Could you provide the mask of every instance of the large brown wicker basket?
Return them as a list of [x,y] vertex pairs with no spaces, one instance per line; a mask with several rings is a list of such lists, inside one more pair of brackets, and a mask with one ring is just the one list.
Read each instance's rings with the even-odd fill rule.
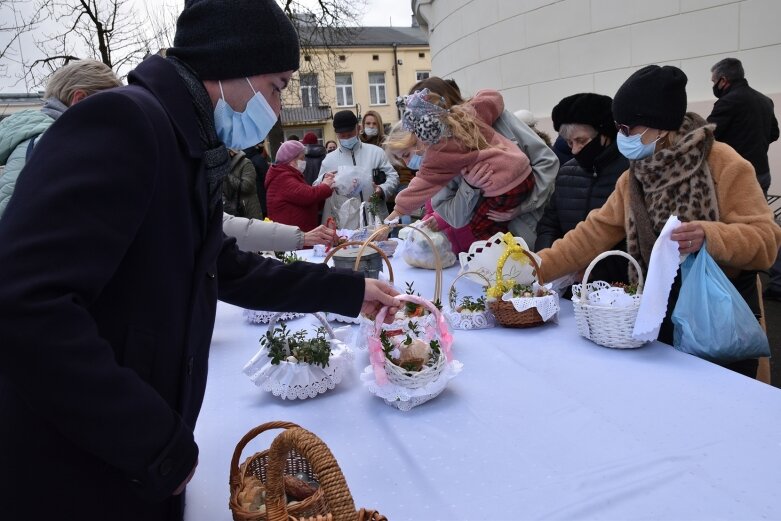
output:
[[295,511],[287,504],[284,486],[284,476],[287,472],[289,455],[294,452],[310,463],[314,473],[319,477],[320,488],[318,490],[327,506],[326,511],[307,518],[313,521],[387,521],[385,517],[373,510],[357,509],[343,474],[335,458],[325,443],[314,434],[302,428],[298,427],[288,429],[276,437],[269,450],[268,460],[266,505],[269,521],[288,521],[292,518],[301,520],[308,519]]
[[[266,511],[253,511],[244,509],[239,502],[239,494],[249,483],[251,477],[259,479],[266,488],[268,493],[269,469],[269,450],[264,450],[249,457],[239,466],[239,459],[244,449],[250,441],[265,431],[273,429],[297,429],[298,425],[288,422],[267,422],[249,431],[239,442],[235,448],[230,467],[230,494],[229,505],[235,521],[266,521],[270,519]],[[308,478],[320,481],[319,476],[314,470],[308,459],[292,448],[279,458],[278,469],[281,465],[280,476],[303,474]],[[327,514],[328,510],[322,487],[318,489],[314,494],[289,508],[290,515],[303,518],[314,517]]]
[[[538,326],[544,324],[544,320],[536,308],[533,307],[520,312],[516,310],[512,302],[502,300],[501,297],[489,302],[489,307],[497,321],[504,327],[517,328],[525,328]],[[539,266],[533,255],[521,247],[520,250],[529,260],[532,264],[537,282],[541,286],[544,284]],[[497,267],[497,276],[501,278],[503,265],[500,263]]]

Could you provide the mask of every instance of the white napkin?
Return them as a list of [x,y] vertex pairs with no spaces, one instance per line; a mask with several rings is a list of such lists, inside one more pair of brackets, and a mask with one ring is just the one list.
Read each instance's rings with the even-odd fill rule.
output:
[[633,338],[642,341],[654,341],[658,336],[661,323],[665,317],[670,290],[676,276],[680,261],[678,243],[670,238],[671,234],[681,223],[677,216],[671,215],[662,230],[653,247],[638,313],[633,332]]

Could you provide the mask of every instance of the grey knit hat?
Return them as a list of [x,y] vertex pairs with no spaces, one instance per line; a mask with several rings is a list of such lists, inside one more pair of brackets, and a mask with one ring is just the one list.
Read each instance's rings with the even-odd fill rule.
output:
[[202,80],[224,80],[299,69],[299,39],[293,24],[274,0],[189,0],[178,19],[173,46],[166,51],[168,55],[177,57],[191,67]]

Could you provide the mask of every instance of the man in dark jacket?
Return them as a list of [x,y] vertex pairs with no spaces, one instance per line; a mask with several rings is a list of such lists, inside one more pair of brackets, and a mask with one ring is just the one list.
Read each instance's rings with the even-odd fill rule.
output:
[[[564,98],[553,108],[552,117],[554,128],[572,151],[574,157],[560,168],[556,181],[554,192],[537,227],[536,251],[547,248],[586,218],[590,211],[601,207],[613,191],[617,180],[628,167],[628,160],[619,152],[615,142],[616,130],[612,115],[612,99],[607,96],[591,93],[581,93]],[[591,279],[612,282],[627,282],[627,260],[619,257],[611,257],[600,262],[593,271]],[[625,243],[620,243],[614,248],[625,250]]]
[[304,135],[302,142],[306,147],[305,156],[306,166],[303,175],[306,182],[310,185],[317,179],[322,162],[326,155],[326,151],[324,146],[318,143],[318,138],[313,132],[309,132]]
[[262,216],[268,215],[267,208],[265,186],[265,176],[270,166],[268,156],[265,147],[265,140],[255,145],[244,149],[246,156],[252,163],[255,169],[256,177],[255,181],[258,199],[261,206]]
[[728,144],[753,165],[760,185],[767,195],[771,180],[767,152],[770,144],[779,138],[779,125],[774,113],[774,104],[770,98],[755,90],[748,85],[741,62],[734,58],[725,58],[714,65],[711,69],[714,95],[718,98],[711,113],[707,118],[708,122],[716,124],[714,135],[717,140]]
[[[754,166],[758,181],[766,196],[771,182],[767,152],[770,144],[779,138],[779,128],[772,100],[749,86],[740,60],[733,58],[725,58],[714,65],[711,69],[714,95],[718,98],[709,117],[707,122],[717,124],[714,133],[716,140],[729,144],[744,158]],[[764,294],[766,298],[781,300],[781,258],[778,258],[770,270],[770,283]]]
[[[295,28],[273,0],[192,0],[178,19],[176,36],[168,58],[152,56],[129,75],[128,86],[96,94],[73,106],[46,131],[20,178],[7,215],[0,223],[0,362],[0,502],[3,520],[41,519],[41,506],[54,512],[45,516],[77,520],[181,520],[184,506],[182,491],[197,466],[198,450],[192,434],[205,390],[209,347],[218,299],[252,309],[311,311],[324,310],[355,316],[360,310],[375,311],[379,302],[398,304],[387,286],[321,265],[304,263],[286,265],[238,250],[222,233],[221,182],[230,165],[226,146],[244,148],[263,139],[280,112],[280,93],[298,65],[299,51]],[[230,124],[241,119],[239,130]]]

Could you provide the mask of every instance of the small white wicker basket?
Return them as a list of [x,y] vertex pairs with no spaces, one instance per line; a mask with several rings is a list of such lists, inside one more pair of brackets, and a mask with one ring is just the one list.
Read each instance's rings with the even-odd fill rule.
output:
[[496,326],[496,319],[488,308],[486,302],[486,309],[482,311],[473,311],[469,312],[457,311],[457,301],[458,297],[455,285],[458,280],[465,276],[473,275],[480,278],[485,281],[486,287],[490,286],[490,282],[485,276],[478,272],[463,271],[453,281],[448,292],[448,300],[450,308],[446,315],[454,329],[466,330],[491,328]]
[[[638,314],[644,281],[642,272],[638,263],[633,257],[625,252],[617,250],[611,250],[598,255],[589,265],[584,274],[582,284],[573,284],[572,289],[573,296],[572,300],[579,334],[584,337],[598,344],[606,347],[623,349],[640,347],[647,342],[634,339],[632,335],[636,318]],[[589,301],[589,294],[612,287],[605,281],[587,282],[593,268],[598,262],[607,257],[614,255],[625,257],[632,263],[638,274],[638,289],[629,306],[623,307],[614,307],[602,305],[595,305]]]

